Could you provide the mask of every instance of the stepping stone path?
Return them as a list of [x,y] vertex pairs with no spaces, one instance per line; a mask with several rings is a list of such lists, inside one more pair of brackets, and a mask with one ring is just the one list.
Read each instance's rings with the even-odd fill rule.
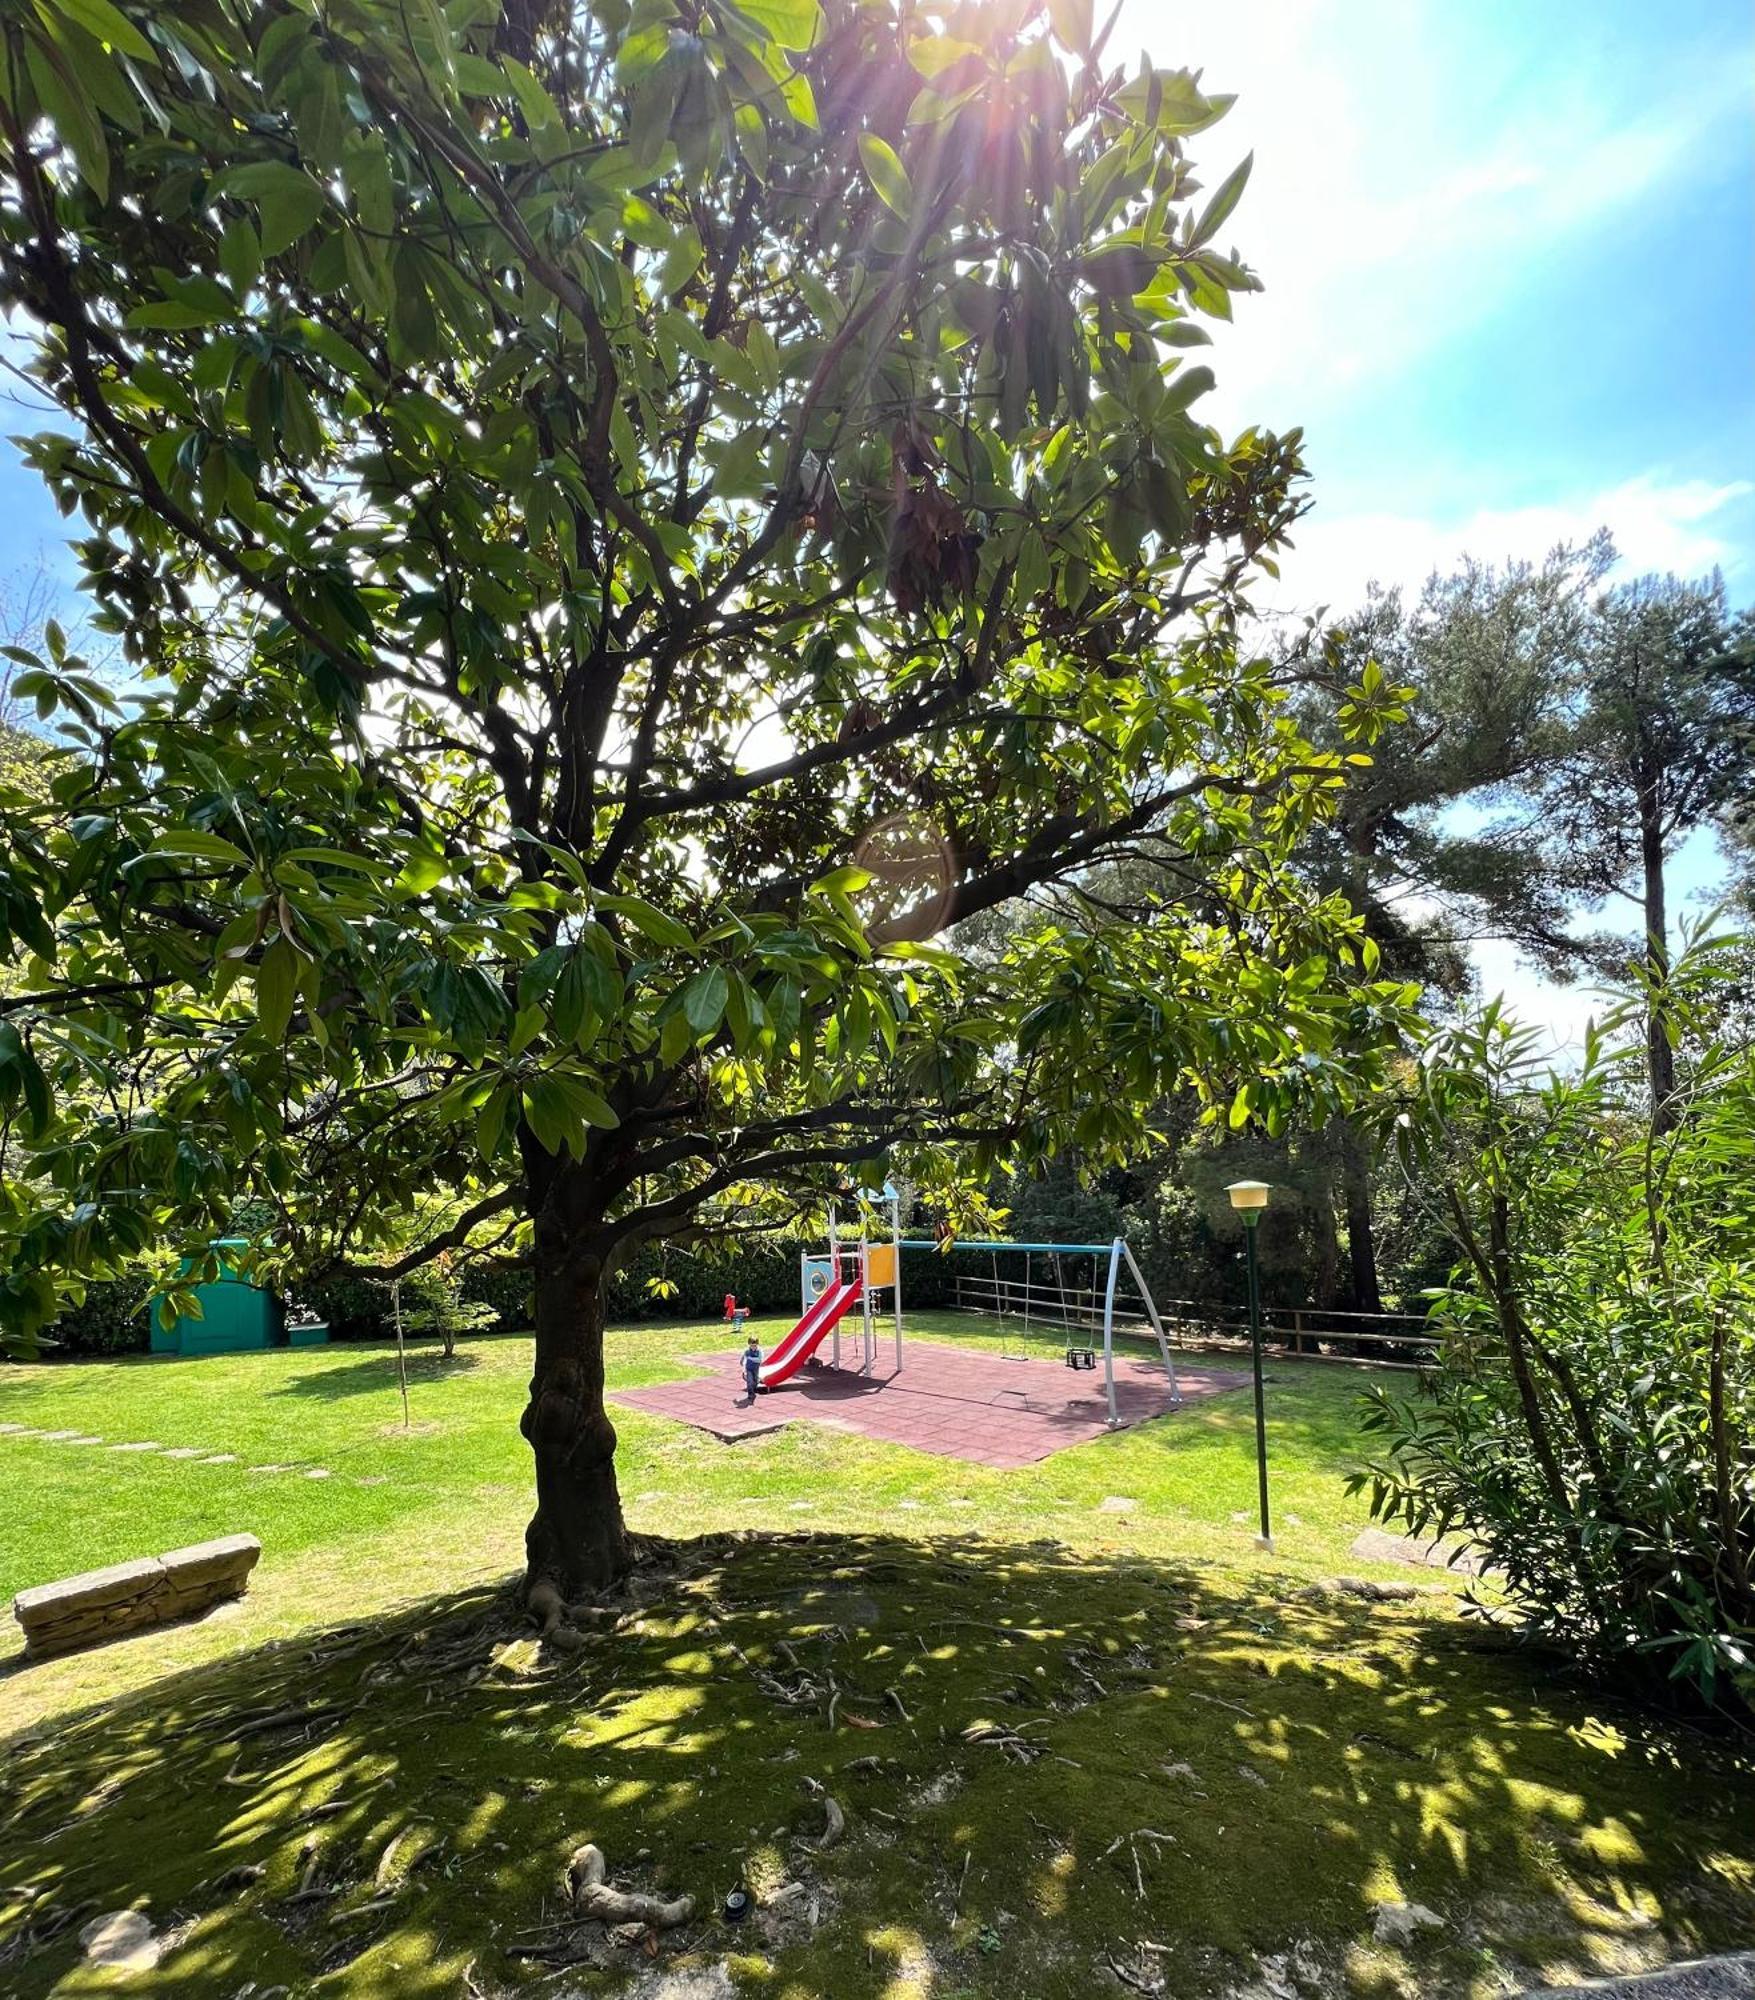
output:
[[[198,1462],[204,1465],[235,1465],[240,1462],[237,1453],[211,1452],[200,1446],[165,1448],[155,1441],[129,1441],[107,1445],[110,1452],[135,1454],[160,1453],[168,1460]],[[48,1431],[16,1423],[4,1423],[0,1425],[0,1437],[26,1439],[80,1447],[104,1446],[103,1437],[70,1429]],[[331,1469],[323,1466],[303,1467],[282,1462],[245,1467],[249,1472],[267,1475],[300,1472],[304,1478],[318,1482],[334,1476]],[[357,1479],[358,1485],[376,1485],[386,1483],[383,1475]]]
[[1135,1511],[1137,1503],[1132,1497],[1110,1495],[1103,1499],[1099,1504],[1097,1511],[1110,1514],[1127,1514]]
[[1450,1569],[1465,1575],[1480,1575],[1486,1565],[1475,1552],[1462,1550],[1457,1540],[1422,1542],[1412,1537],[1392,1535],[1380,1529],[1371,1528],[1362,1532],[1349,1547],[1353,1555],[1366,1560],[1400,1563],[1443,1570]]

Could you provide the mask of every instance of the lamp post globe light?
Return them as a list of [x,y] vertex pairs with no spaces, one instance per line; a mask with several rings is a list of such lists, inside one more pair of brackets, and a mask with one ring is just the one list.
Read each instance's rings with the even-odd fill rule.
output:
[[1260,1527],[1258,1546],[1272,1549],[1268,1485],[1259,1280],[1257,1248],[1257,1226],[1269,1200],[1270,1184],[1252,1180],[1243,1180],[1227,1185],[1226,1192],[1234,1210],[1239,1214],[1245,1230],[1248,1291],[1254,1389]]

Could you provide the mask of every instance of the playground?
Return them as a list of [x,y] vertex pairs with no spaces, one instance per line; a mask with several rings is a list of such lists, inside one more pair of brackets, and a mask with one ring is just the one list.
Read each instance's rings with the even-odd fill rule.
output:
[[[888,1185],[875,1212],[887,1228],[874,1241],[871,1210],[861,1211],[857,1235],[847,1237],[831,1211],[825,1251],[800,1253],[801,1312],[793,1326],[759,1359],[707,1352],[687,1357],[706,1372],[694,1378],[620,1393],[616,1401],[684,1422],[729,1443],[805,1420],[970,1463],[1011,1469],[1177,1410],[1187,1401],[1245,1386],[1246,1375],[1206,1366],[1180,1373],[1159,1310],[1132,1250],[1120,1236],[1104,1244],[904,1238],[898,1196]],[[908,1254],[948,1260],[975,1254],[992,1260],[999,1351],[904,1340],[903,1273]],[[1156,1349],[1150,1359],[1116,1351],[1116,1339],[1142,1333]],[[1087,1260],[1103,1284],[1068,1282],[1067,1260]],[[729,1294],[724,1315],[740,1331],[748,1315]],[[1001,1254],[1024,1274],[1006,1284],[999,1276]],[[1032,1274],[1045,1259],[1053,1277],[1040,1284]],[[1059,1351],[1044,1359],[1044,1341]]]

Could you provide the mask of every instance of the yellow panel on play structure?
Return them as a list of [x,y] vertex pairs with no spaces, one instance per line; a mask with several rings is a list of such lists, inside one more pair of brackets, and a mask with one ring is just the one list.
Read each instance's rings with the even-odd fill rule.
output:
[[892,1245],[869,1245],[867,1255],[868,1283],[873,1290],[888,1287],[895,1283],[896,1251]]

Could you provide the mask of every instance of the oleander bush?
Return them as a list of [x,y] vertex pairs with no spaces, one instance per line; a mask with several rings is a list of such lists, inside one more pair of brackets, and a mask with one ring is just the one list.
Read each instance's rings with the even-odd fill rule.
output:
[[1677,1045],[1678,1087],[1655,1107],[1647,1089],[1647,996],[1634,996],[1592,1033],[1576,1070],[1549,1070],[1534,1033],[1517,1029],[1496,1005],[1439,1039],[1424,1064],[1420,1110],[1403,1127],[1414,1165],[1442,1208],[1460,1259],[1438,1303],[1443,1352],[1414,1397],[1376,1391],[1367,1414],[1377,1457],[1355,1484],[1369,1485],[1376,1514],[1421,1535],[1457,1532],[1489,1561],[1530,1630],[1587,1666],[1733,1712],[1755,1707],[1755,1045],[1723,1030],[1721,954],[1701,949],[1680,964],[1660,1000],[1659,1028]]

